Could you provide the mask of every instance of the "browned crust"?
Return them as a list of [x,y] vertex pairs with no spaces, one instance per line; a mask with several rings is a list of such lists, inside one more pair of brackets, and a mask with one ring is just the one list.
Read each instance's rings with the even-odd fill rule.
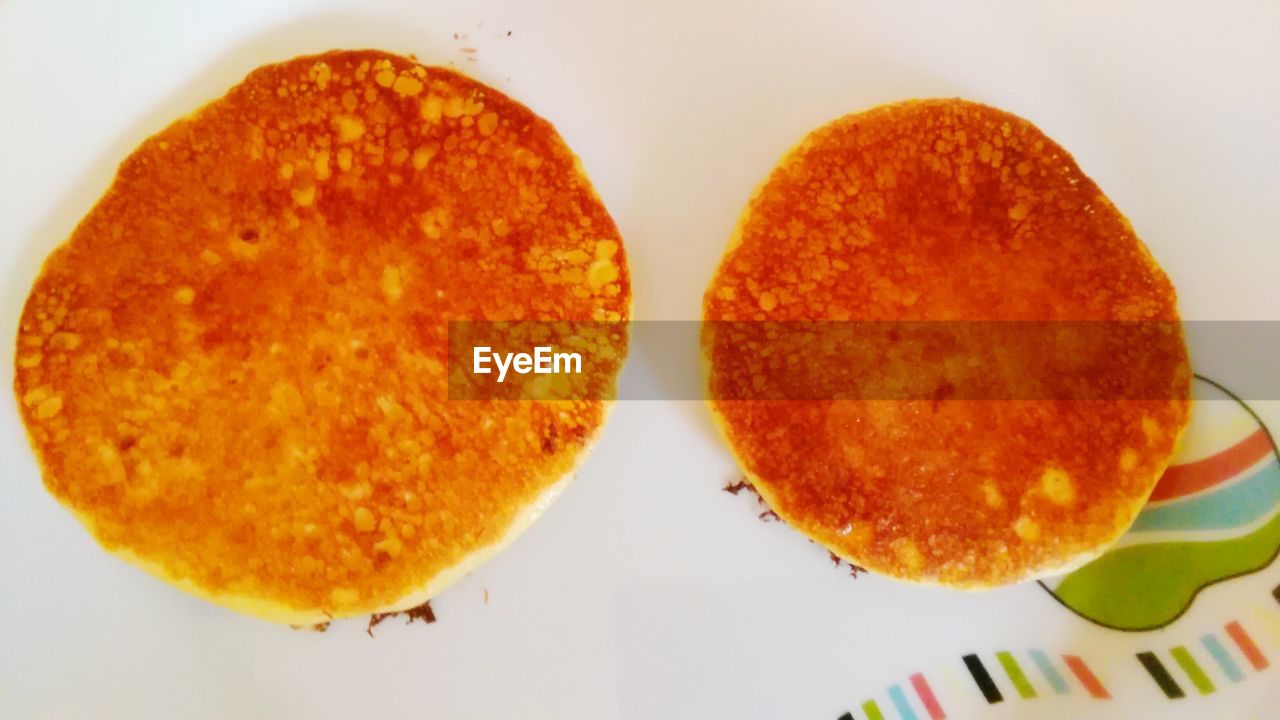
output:
[[23,311],[17,346],[15,392],[48,489],[79,516],[106,547],[202,596],[278,620],[302,623],[381,610],[437,588],[527,523],[558,487],[603,421],[605,403],[447,402],[445,323],[449,319],[627,319],[630,297],[626,258],[616,228],[553,126],[503,94],[451,71],[376,51],[334,52],[261,67],[222,97],[150,138],[122,163],[114,184],[43,268]]
[[[781,162],[754,196],[705,296],[705,318],[716,321],[880,320],[1177,320],[1175,291],[1128,223],[1067,152],[1021,117],[961,100],[926,100],[885,106],[839,119],[813,132]],[[730,386],[744,349],[708,331],[703,342],[713,411],[755,489],[782,518],[848,561],[898,577],[964,587],[988,587],[1051,572],[1098,552],[1129,526],[1163,470],[1187,421],[1190,373],[1182,343],[1158,366],[1175,400],[1098,402],[938,400],[826,401],[724,400],[750,395]]]

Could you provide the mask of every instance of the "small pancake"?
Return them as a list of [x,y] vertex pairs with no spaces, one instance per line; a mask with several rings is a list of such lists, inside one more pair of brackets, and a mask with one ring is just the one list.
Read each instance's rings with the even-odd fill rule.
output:
[[[417,606],[512,540],[559,491],[604,421],[608,403],[592,400],[551,402],[450,401],[446,373],[448,320],[626,320],[631,297],[625,255],[617,229],[554,127],[511,98],[457,73],[377,51],[334,52],[261,67],[221,98],[148,139],[123,162],[110,189],[46,263],[24,307],[17,345],[15,393],[48,490],[77,515],[107,549],[202,597],[271,620],[299,624]],[[592,366],[611,385],[622,359]]]
[[[752,397],[748,385],[786,387],[787,363],[768,363],[715,327],[720,323],[816,321],[1177,321],[1175,291],[1129,224],[1065,151],[1028,122],[1003,111],[961,100],[925,100],[889,105],[841,118],[809,134],[777,167],[752,197],[705,297],[703,348],[712,412],[755,489],[781,518],[851,563],[898,578],[965,588],[983,588],[1025,580],[1075,566],[1100,552],[1131,524],[1161,474],[1187,421],[1190,369],[1179,329],[1165,356],[1133,373],[1159,372],[1153,385],[1169,389],[1163,396],[1075,401],[1039,398],[825,398]],[[755,377],[738,371],[749,364],[762,369]]]

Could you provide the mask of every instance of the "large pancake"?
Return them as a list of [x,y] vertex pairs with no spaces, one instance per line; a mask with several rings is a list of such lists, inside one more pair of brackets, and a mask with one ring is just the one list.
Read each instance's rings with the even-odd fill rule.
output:
[[[754,487],[780,517],[838,555],[856,564],[899,578],[972,589],[1010,583],[1065,569],[1095,556],[1131,524],[1169,460],[1188,417],[1189,369],[1172,286],[1122,215],[1062,148],[1022,118],[959,99],[902,102],[841,118],[809,134],[776,168],[752,198],[705,296],[703,350],[713,414]],[[953,339],[969,333],[967,321],[1087,321],[1157,321],[1174,328],[1162,356],[1113,369],[1120,379],[1147,381],[1158,393],[1085,400],[1044,397],[844,395],[805,397],[751,395],[752,387],[797,387],[773,381],[801,370],[818,379],[814,368],[760,360],[762,353],[718,330],[725,322],[870,321],[945,321]],[[931,361],[930,370],[964,368],[970,357],[944,355]],[[869,378],[887,368],[867,367]]]
[[[107,549],[200,596],[271,620],[299,623],[417,606],[503,546],[552,499],[601,427],[608,405],[601,401],[513,402],[448,400],[446,320],[625,320],[629,314],[630,288],[621,238],[573,155],[551,125],[503,94],[451,71],[380,52],[362,50],[304,57],[258,69],[220,99],[152,136],[124,161],[110,190],[47,261],[25,305],[17,345],[16,396],[48,490],[78,516]],[[594,366],[610,384],[623,358]]]

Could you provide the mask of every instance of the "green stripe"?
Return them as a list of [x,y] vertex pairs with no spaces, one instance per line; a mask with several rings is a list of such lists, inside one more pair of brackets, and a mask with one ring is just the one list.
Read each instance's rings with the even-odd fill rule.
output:
[[1215,687],[1209,678],[1184,646],[1178,646],[1169,651],[1177,663],[1188,676],[1200,694],[1205,695],[1215,692]]
[[1020,696],[1024,699],[1031,699],[1036,698],[1037,694],[1014,657],[1007,651],[997,652],[997,658]]
[[884,716],[878,707],[874,700],[868,700],[862,704],[861,708],[869,720],[885,720]]

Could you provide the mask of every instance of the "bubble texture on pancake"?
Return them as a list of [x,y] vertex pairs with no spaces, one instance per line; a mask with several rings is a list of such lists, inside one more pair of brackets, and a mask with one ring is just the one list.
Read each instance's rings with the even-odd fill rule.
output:
[[[889,105],[841,118],[811,133],[785,157],[753,196],[705,296],[704,317],[712,321],[897,320],[1177,320],[1175,291],[1126,220],[1062,148],[1021,117],[961,100],[922,100]],[[1100,551],[1131,524],[1167,463],[1187,419],[1190,372],[1183,344],[1162,365],[1171,399],[1075,401],[1031,400],[724,400],[745,395],[724,386],[742,351],[711,331],[702,338],[714,415],[749,478],[777,515],[837,554],[864,567],[904,579],[976,588],[1023,580],[1077,564]]]
[[146,140],[121,166],[109,191],[46,262],[23,311],[17,344],[15,393],[48,489],[83,520],[103,546],[202,596],[276,621],[305,622],[416,605],[505,542],[538,512],[601,428],[605,402],[453,402],[446,399],[446,320],[626,320],[631,292],[621,238],[573,156],[550,124],[498,91],[448,70],[377,51],[337,51],[261,67],[222,97]]

